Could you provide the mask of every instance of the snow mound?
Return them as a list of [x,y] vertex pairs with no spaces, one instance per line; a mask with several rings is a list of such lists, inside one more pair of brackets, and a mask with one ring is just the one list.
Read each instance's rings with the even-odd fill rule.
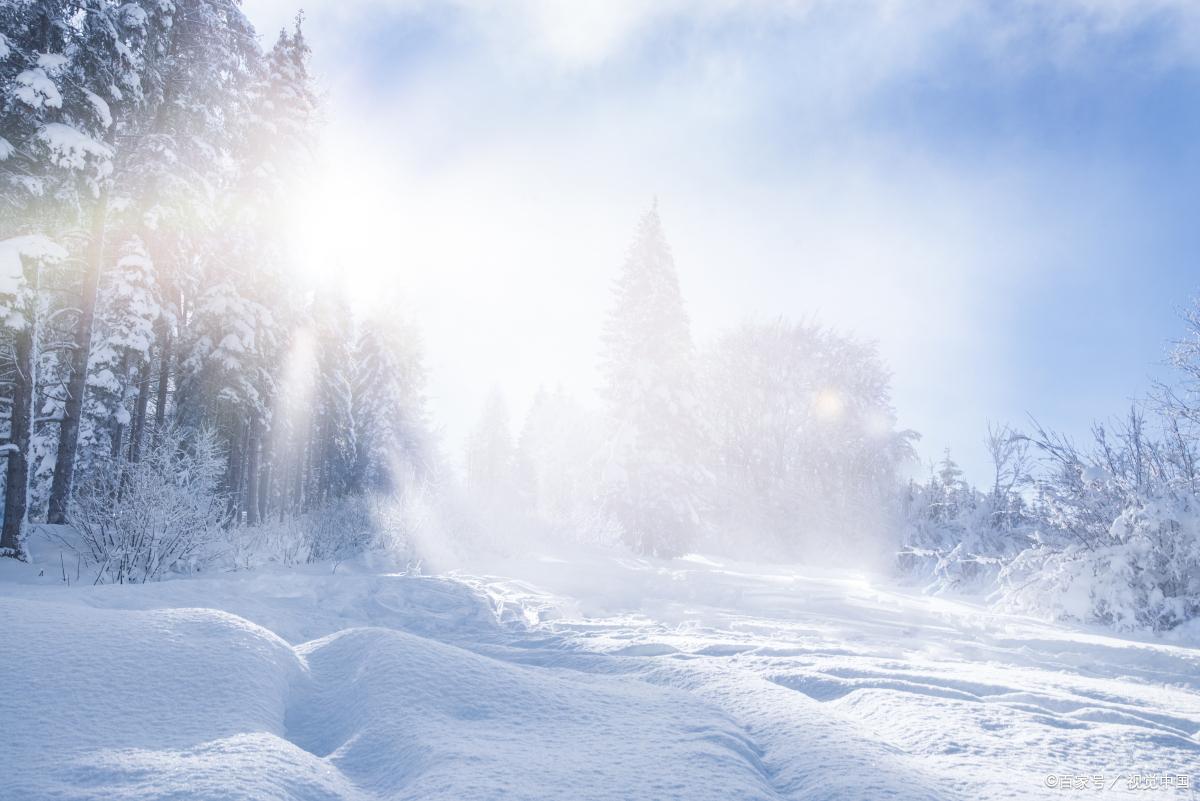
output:
[[359,787],[388,799],[691,799],[766,799],[777,798],[755,748],[744,732],[725,715],[682,692],[636,681],[594,677],[576,672],[518,666],[394,630],[358,628],[347,630],[299,648],[311,668],[308,688],[295,703],[288,718],[289,737],[312,753],[326,758]]
[[[79,588],[72,605],[13,597],[0,597],[0,653],[17,657],[0,660],[0,710],[14,768],[0,791],[0,798],[139,799],[594,799],[778,799],[758,747],[727,713],[680,689],[625,677],[516,664],[389,627],[353,626],[295,648],[265,628],[231,613],[198,608],[108,609],[78,603],[130,601],[153,604],[159,587],[186,596],[219,588],[221,581],[180,581],[146,587]],[[415,577],[340,577],[342,585],[310,575],[303,586],[273,581],[276,603],[295,591],[298,606],[445,633],[453,621],[482,633],[480,598],[451,582]],[[418,627],[412,613],[420,608],[431,618]]]
[[[266,630],[233,615],[210,609],[177,609],[117,612],[6,598],[0,601],[0,672],[0,715],[11,757],[2,796],[9,798],[163,798],[194,781],[193,798],[286,798],[326,770],[284,739],[284,722],[291,683],[303,669],[301,661],[284,641]],[[228,760],[237,755],[261,767],[246,773],[231,773]],[[255,760],[279,761],[285,757],[292,770],[275,773]]]

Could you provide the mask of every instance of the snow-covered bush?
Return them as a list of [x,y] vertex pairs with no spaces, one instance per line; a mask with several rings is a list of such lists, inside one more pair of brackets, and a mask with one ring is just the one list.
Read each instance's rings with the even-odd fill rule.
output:
[[384,555],[395,564],[406,565],[419,561],[417,544],[437,536],[442,509],[433,490],[423,485],[413,485],[396,495],[370,494],[348,496],[300,515],[275,517],[255,525],[227,529],[220,545],[220,557],[226,566],[239,571],[270,563],[291,567],[312,562],[340,562],[369,553]]
[[911,482],[901,499],[902,543],[897,561],[902,571],[929,582],[931,591],[987,590],[992,587],[1004,565],[1032,543],[1033,522],[1021,489],[1029,483],[1028,441],[1007,427],[991,427],[986,442],[992,458],[993,474],[992,486],[986,493],[969,485],[948,452],[925,483]]
[[1124,630],[1140,629],[1167,630],[1200,615],[1200,512],[1194,497],[1142,501],[1123,511],[1112,523],[1103,544],[1072,543],[1064,547],[1043,546],[1027,549],[1005,568],[1001,576],[1002,600],[1009,608],[1066,619],[1100,623]]
[[244,526],[226,529],[224,539],[220,544],[220,558],[226,566],[235,570],[250,570],[262,564],[271,563],[292,567],[309,562],[311,543],[304,524],[304,519],[298,516],[275,517],[252,526]]
[[224,463],[213,436],[207,432],[188,433],[175,429],[167,431],[135,461],[115,460],[104,469],[93,470],[78,483],[70,506],[69,522],[78,533],[81,549],[98,570],[98,580],[116,583],[144,582],[159,579],[166,573],[194,568],[202,561],[206,546],[215,539],[225,518],[226,502],[218,486]]
[[301,524],[309,543],[309,561],[341,561],[369,550],[375,543],[379,535],[379,527],[376,512],[376,505],[371,497],[353,496],[338,500],[326,506],[303,515]]
[[984,494],[966,485],[947,459],[926,485],[917,485],[909,492],[907,548],[900,563],[932,580],[935,588],[997,589],[996,597],[1005,608],[1031,614],[1110,626],[1119,629],[1168,630],[1200,615],[1200,483],[1195,468],[1200,461],[1178,418],[1166,409],[1155,418],[1160,430],[1151,434],[1143,408],[1133,407],[1128,417],[1111,426],[1095,425],[1091,443],[1086,448],[1035,424],[1032,434],[1009,437],[1032,446],[1041,456],[1037,469],[1008,471],[1022,476],[1014,481],[998,481],[994,490]]

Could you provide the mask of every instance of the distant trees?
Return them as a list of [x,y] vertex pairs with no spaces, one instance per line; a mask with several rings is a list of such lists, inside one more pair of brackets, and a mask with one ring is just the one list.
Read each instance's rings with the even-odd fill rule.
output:
[[465,456],[466,484],[468,492],[487,510],[493,512],[514,507],[515,479],[515,452],[509,412],[503,395],[494,387],[486,400],[480,417],[468,436]]
[[427,418],[425,391],[426,371],[422,361],[420,336],[416,329],[391,312],[385,317],[377,313],[362,320],[352,360],[351,412],[355,427],[353,468],[350,484],[355,491],[393,492],[426,480],[436,468],[431,424]]
[[[119,519],[108,501],[171,491],[165,465],[183,469],[198,457],[204,431],[205,470],[220,460],[212,481],[186,485],[186,490],[214,500],[221,526],[234,527],[302,513],[349,495],[393,486],[430,459],[419,342],[409,329],[357,319],[332,292],[302,292],[285,278],[294,255],[280,225],[286,201],[306,175],[315,134],[316,96],[308,69],[309,51],[299,19],[264,52],[236,0],[99,0],[67,3],[50,1],[0,4],[0,377],[0,433],[7,458],[2,553],[20,557],[26,523]],[[120,477],[124,484],[97,487],[100,476]]]
[[566,536],[593,537],[599,516],[593,504],[597,491],[599,448],[599,420],[561,387],[550,392],[542,388],[535,395],[517,440],[516,459],[516,491],[522,507],[551,530]]
[[1004,427],[991,429],[987,441],[995,467],[991,489],[985,492],[967,485],[948,457],[926,482],[911,484],[905,505],[906,545],[900,554],[901,565],[933,578],[937,587],[993,589],[1004,604],[1018,610],[1128,629],[1167,630],[1200,615],[1200,497],[1196,481],[1197,447],[1177,395],[1162,393],[1152,405],[1135,404],[1126,417],[1111,424],[1094,424],[1090,441],[1082,445],[1035,422],[1027,434]]
[[601,409],[589,410],[561,391],[539,391],[531,404],[512,454],[507,425],[493,400],[467,443],[468,488],[475,494],[499,495],[543,528],[592,541],[618,537],[638,552],[669,556],[700,548],[826,561],[859,557],[865,544],[879,552],[898,484],[897,471],[911,455],[912,432],[897,431],[890,403],[889,377],[872,345],[811,325],[785,322],[742,325],[700,348],[694,346],[677,271],[656,208],[643,215],[613,289],[613,301],[602,332]]
[[700,489],[703,478],[696,422],[695,360],[688,316],[685,309],[676,269],[656,208],[644,214],[614,287],[613,303],[603,332],[602,389],[608,427],[600,492],[604,506],[621,527],[626,543],[645,552],[667,554],[683,553],[694,541],[700,520]]
[[862,552],[865,544],[875,551],[888,527],[887,512],[896,493],[898,469],[912,456],[912,432],[897,432],[890,402],[889,377],[873,346],[813,325],[778,321],[766,324],[746,324],[721,336],[705,354],[702,403],[711,486],[709,526],[724,539],[777,554],[812,559],[835,559]]

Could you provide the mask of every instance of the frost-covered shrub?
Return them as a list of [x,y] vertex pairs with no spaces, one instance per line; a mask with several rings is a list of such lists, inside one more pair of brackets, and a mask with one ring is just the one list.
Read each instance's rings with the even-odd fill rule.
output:
[[1061,548],[1043,546],[1026,550],[1005,569],[1001,577],[1003,601],[1009,608],[1067,619],[1100,623],[1120,629],[1167,630],[1200,615],[1200,514],[1194,497],[1143,501],[1123,511],[1113,522],[1103,544],[1074,543]]
[[[913,484],[904,500],[905,544],[898,559],[903,568],[930,581],[933,589],[997,590],[995,596],[1004,607],[1034,615],[1107,625],[1119,629],[1168,630],[1200,615],[1200,459],[1182,416],[1163,406],[1154,419],[1160,427],[1152,433],[1142,408],[1134,406],[1128,417],[1111,426],[1095,425],[1091,443],[1081,448],[1068,438],[1035,425],[1032,433],[989,438],[997,468],[994,489],[983,493],[967,485],[948,457],[925,484]],[[1041,458],[1026,467],[1023,452],[1030,446]]]
[[376,539],[377,528],[370,502],[367,498],[355,496],[341,499],[322,508],[309,512],[302,516],[301,524],[309,542],[309,561],[343,560],[367,550]]
[[1027,444],[1005,426],[990,429],[987,443],[992,456],[994,472],[991,490],[983,493],[964,481],[962,472],[947,453],[925,483],[911,482],[901,501],[902,536],[903,546],[898,555],[898,564],[902,571],[928,582],[931,591],[962,590],[986,591],[993,586],[1003,566],[1032,542],[1032,518],[1019,488],[1028,481]]
[[217,536],[225,517],[226,502],[218,487],[224,463],[213,436],[206,432],[186,434],[177,429],[166,431],[159,441],[147,448],[138,461],[116,460],[103,469],[92,470],[78,483],[70,506],[69,522],[79,534],[79,546],[98,569],[97,580],[118,583],[144,582],[159,579],[166,573],[194,569],[203,559],[207,547]]
[[221,556],[228,567],[237,570],[248,570],[265,563],[273,563],[292,567],[309,561],[311,542],[301,517],[284,517],[283,519],[273,518],[256,525],[226,529]]
[[424,496],[423,490],[411,488],[394,497],[370,494],[345,497],[325,506],[300,515],[240,529],[233,536],[241,541],[231,553],[239,567],[250,567],[256,562],[274,562],[290,566],[307,562],[342,561],[372,551],[385,551],[403,561],[411,556],[412,544],[420,532],[430,526],[429,515],[417,496]]

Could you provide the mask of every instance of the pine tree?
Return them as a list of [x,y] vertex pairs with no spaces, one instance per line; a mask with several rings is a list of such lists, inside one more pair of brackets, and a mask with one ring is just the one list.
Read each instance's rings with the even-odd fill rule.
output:
[[124,129],[127,115],[141,103],[139,66],[145,16],[106,0],[84,0],[68,27],[72,35],[67,55],[56,57],[68,77],[63,83],[72,89],[63,96],[61,123],[45,127],[40,136],[56,166],[75,168],[80,185],[78,194],[81,217],[86,219],[88,234],[78,293],[78,310],[72,347],[68,352],[68,374],[47,517],[50,523],[65,523],[77,458],[80,427],[87,388],[87,366],[93,339],[97,296],[106,255],[109,195],[112,185],[116,135]]
[[312,313],[316,338],[316,377],[310,463],[309,496],[320,504],[347,494],[352,485],[356,451],[352,369],[353,320],[345,299],[330,293],[318,295]]
[[515,465],[516,490],[526,513],[554,530],[578,535],[576,529],[590,522],[595,491],[594,468],[597,447],[594,422],[580,404],[560,387],[550,393],[541,387],[535,396],[518,437]]
[[644,215],[614,289],[614,302],[604,330],[602,370],[611,428],[602,491],[606,506],[622,527],[626,541],[635,548],[657,554],[681,554],[692,544],[698,522],[699,488],[702,476],[695,450],[693,349],[689,326],[674,261],[664,235],[656,207]]
[[355,461],[352,485],[355,492],[371,491],[400,492],[407,482],[425,479],[432,466],[432,439],[426,414],[424,389],[426,374],[422,363],[419,338],[413,328],[395,320],[383,320],[376,316],[363,321],[355,351],[353,382],[353,416],[355,428]]
[[107,450],[110,458],[118,457],[137,407],[145,400],[150,351],[155,339],[155,327],[162,313],[155,270],[140,239],[135,236],[125,241],[115,264],[106,274],[100,292],[96,342],[89,360],[85,413],[80,440],[86,453]]
[[511,508],[515,486],[515,454],[508,408],[504,398],[498,389],[493,389],[487,398],[480,417],[467,438],[465,449],[467,488],[471,495],[486,509]]
[[32,235],[0,241],[0,340],[5,348],[0,353],[0,372],[11,391],[7,395],[6,441],[1,448],[6,459],[4,517],[0,540],[0,555],[21,558],[23,554],[23,536],[30,509],[30,471],[33,454],[34,407],[37,396],[39,356],[37,352],[44,308],[42,292],[42,274],[48,264],[66,259],[66,251],[42,236]]

